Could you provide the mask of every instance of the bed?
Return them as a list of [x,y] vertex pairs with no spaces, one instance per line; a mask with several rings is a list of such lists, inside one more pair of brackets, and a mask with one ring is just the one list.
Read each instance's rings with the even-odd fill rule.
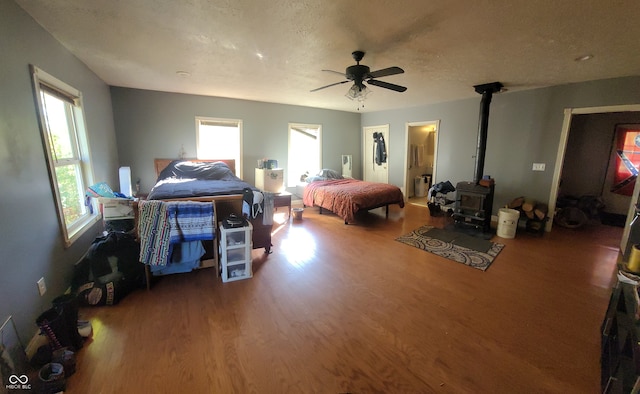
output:
[[388,184],[369,182],[348,178],[330,178],[311,179],[304,188],[303,197],[304,206],[319,207],[321,213],[324,208],[343,218],[345,224],[353,222],[358,211],[364,211],[380,207],[386,207],[386,213],[388,217],[388,206],[392,204],[398,204],[401,208],[404,207],[404,197],[401,190],[396,186]]
[[[141,262],[146,265],[148,274],[161,275],[178,272],[186,272],[191,269],[209,267],[215,267],[218,275],[218,262],[216,241],[219,236],[217,229],[219,222],[233,213],[240,216],[246,211],[253,226],[252,239],[253,249],[264,248],[266,254],[271,252],[271,218],[264,214],[267,199],[258,189],[237,177],[235,173],[235,164],[234,160],[155,159],[154,164],[158,179],[145,200],[139,201],[136,211],[136,227],[141,246]],[[170,254],[175,253],[174,244],[180,244],[179,254],[194,257],[203,250],[193,251],[187,247],[182,241],[211,241],[202,243],[205,249],[196,267],[191,261],[184,269],[175,264],[164,264],[162,259],[167,253],[165,243],[172,244]],[[169,217],[166,215],[158,215],[159,209],[167,209],[175,212],[170,217],[183,221],[178,225],[188,230],[178,240],[173,232],[164,239],[154,239],[164,234],[163,225],[167,228],[175,228],[162,223],[158,224],[158,217]],[[263,200],[260,204],[248,206],[245,202],[248,192],[253,196],[253,192]]]

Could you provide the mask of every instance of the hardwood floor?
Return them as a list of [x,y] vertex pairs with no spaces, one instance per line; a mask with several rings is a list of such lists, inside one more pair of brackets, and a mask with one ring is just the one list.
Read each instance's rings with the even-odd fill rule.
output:
[[309,393],[524,393],[599,393],[600,326],[614,281],[622,228],[595,225],[574,231],[556,227],[553,232],[538,238],[519,231],[515,239],[493,238],[506,246],[486,273],[393,240],[424,224],[444,226],[444,218],[429,218],[428,208],[407,204],[403,209],[393,205],[386,220],[382,209],[375,210],[349,225],[331,213],[318,214],[317,208],[305,208],[302,221],[292,221],[275,229],[273,253],[265,257],[259,250],[254,251],[254,278],[223,284],[210,269],[164,277],[150,291],[140,290],[129,295],[116,306],[83,309],[81,314],[92,319],[94,335],[78,354],[77,373],[68,380],[67,393]]

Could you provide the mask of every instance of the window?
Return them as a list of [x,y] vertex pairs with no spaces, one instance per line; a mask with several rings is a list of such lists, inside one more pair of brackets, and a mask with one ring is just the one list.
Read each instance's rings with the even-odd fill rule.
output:
[[32,65],[31,70],[34,83],[34,92],[38,106],[38,112],[45,154],[61,227],[64,237],[65,246],[69,246],[93,224],[99,220],[90,199],[85,197],[85,190],[93,181],[87,132],[84,119],[81,92]]
[[300,182],[300,177],[304,174],[314,175],[318,173],[321,167],[321,125],[297,124],[289,124],[288,175],[288,186],[292,187]]
[[236,175],[242,174],[242,165],[241,161],[242,153],[241,141],[242,137],[242,120],[237,120],[196,117],[197,147],[197,159],[234,159],[236,164]]

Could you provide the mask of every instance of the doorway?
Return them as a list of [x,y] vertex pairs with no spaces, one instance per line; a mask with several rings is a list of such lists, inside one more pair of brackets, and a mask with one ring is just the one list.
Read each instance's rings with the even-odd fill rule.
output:
[[[565,115],[555,167],[549,201],[549,220],[546,226],[546,231],[551,231],[558,200],[561,195],[566,194],[563,188],[571,190],[579,190],[579,186],[586,190],[590,187],[592,191],[597,188],[599,197],[605,196],[610,210],[623,212],[626,217],[621,243],[622,251],[627,241],[630,223],[635,215],[635,204],[638,199],[638,183],[636,187],[633,196],[624,200],[614,196],[618,200],[613,200],[607,182],[611,183],[611,169],[609,165],[611,158],[613,140],[615,132],[615,125],[621,123],[636,123],[640,118],[640,105],[625,105],[620,106],[565,109]],[[574,160],[581,155],[590,158],[594,167],[589,170],[581,168],[579,172],[572,168],[577,167]],[[590,143],[590,139],[595,137],[607,142],[605,147],[599,144],[600,153],[586,149],[581,145]],[[597,144],[591,144],[592,149],[596,149]],[[570,178],[571,182],[564,182]],[[583,133],[591,135],[586,135],[582,138]]]
[[418,205],[426,205],[428,190],[435,182],[436,172],[437,152],[439,121],[407,122],[405,138],[406,143],[405,158],[404,184],[406,193],[405,197],[410,203],[414,203]]

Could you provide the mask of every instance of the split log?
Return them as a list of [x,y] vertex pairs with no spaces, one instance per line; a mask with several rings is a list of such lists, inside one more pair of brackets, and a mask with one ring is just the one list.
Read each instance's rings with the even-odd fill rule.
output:
[[524,211],[524,212],[528,219],[534,219],[535,215],[533,211],[533,210],[531,211]]
[[548,208],[547,204],[542,203],[538,203],[535,207],[533,211],[533,212],[535,216],[538,220],[544,220],[547,216],[548,212]]
[[521,207],[524,201],[524,197],[518,197],[514,199],[508,204],[508,208],[513,209],[517,209]]
[[522,206],[522,210],[526,212],[531,212],[534,210],[536,203],[535,199],[525,198],[523,203]]

